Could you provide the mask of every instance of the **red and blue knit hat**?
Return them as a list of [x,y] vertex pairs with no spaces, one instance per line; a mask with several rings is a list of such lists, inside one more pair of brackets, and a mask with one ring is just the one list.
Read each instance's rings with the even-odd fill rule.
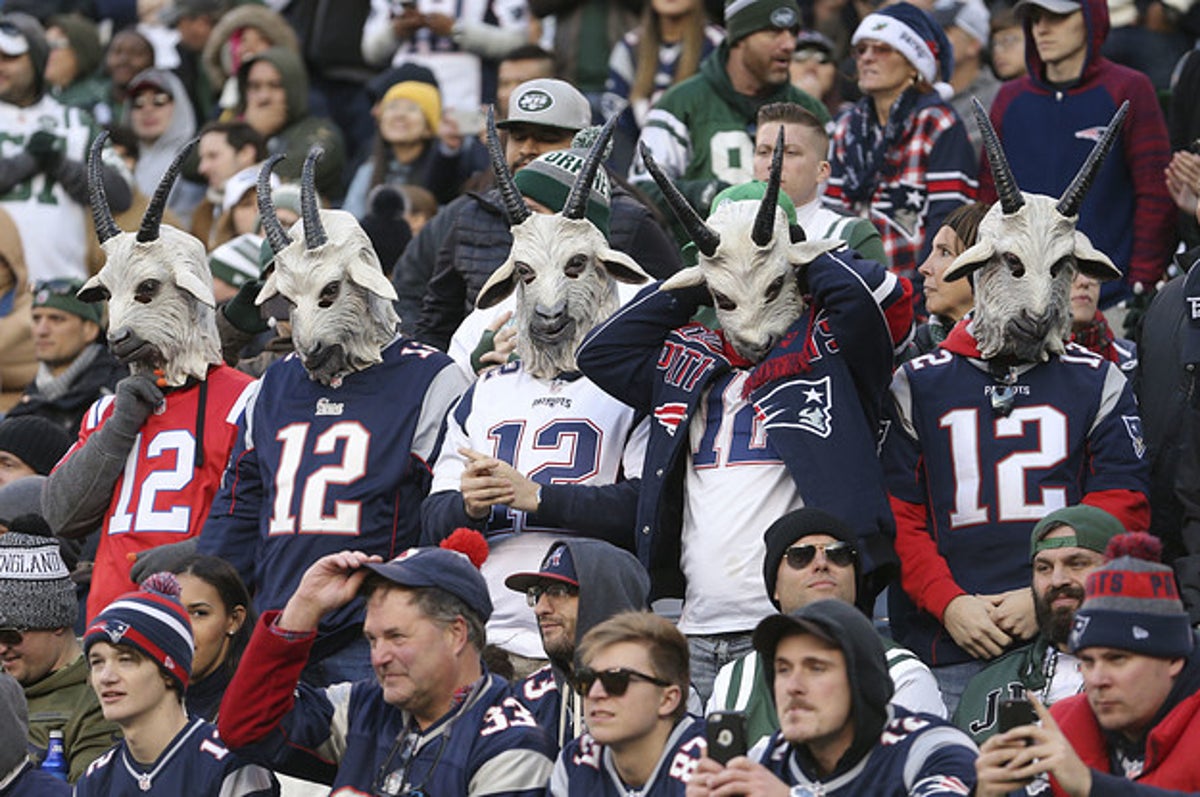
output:
[[162,572],[147,577],[139,590],[124,594],[108,605],[89,625],[84,635],[83,644],[85,656],[93,644],[103,641],[112,645],[129,645],[152,659],[185,690],[189,683],[194,652],[194,639],[189,616],[179,598],[181,590],[179,583],[173,574]]
[[1106,647],[1166,659],[1186,657],[1193,649],[1193,633],[1179,594],[1172,568],[1155,561],[1161,554],[1161,543],[1149,534],[1133,533],[1114,536],[1106,553],[1112,559],[1090,574],[1086,581],[1084,602],[1076,613],[1069,640],[1071,653],[1090,647]]
[[908,2],[899,2],[873,12],[863,19],[852,36],[852,45],[866,39],[879,41],[891,46],[908,60],[923,78],[942,92],[939,83],[948,84],[954,69],[954,56],[952,46],[942,29],[927,12]]

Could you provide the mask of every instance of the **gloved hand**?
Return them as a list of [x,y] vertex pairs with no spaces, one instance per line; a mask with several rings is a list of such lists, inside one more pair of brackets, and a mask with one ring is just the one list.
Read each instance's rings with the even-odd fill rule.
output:
[[264,283],[260,280],[251,280],[241,286],[237,294],[224,305],[223,313],[230,324],[242,332],[252,335],[257,335],[270,329],[266,320],[262,315],[259,307],[255,304],[255,300]]
[[148,576],[161,571],[175,572],[180,569],[185,561],[196,554],[198,540],[194,538],[180,542],[162,545],[137,553],[130,572],[131,580],[139,584]]
[[152,376],[143,374],[133,374],[119,381],[116,387],[113,413],[103,428],[109,429],[115,434],[129,438],[136,436],[148,417],[164,401],[164,395]]
[[1143,284],[1139,283],[1134,286],[1134,295],[1124,301],[1126,312],[1123,322],[1123,337],[1136,344],[1139,339],[1144,318],[1156,291],[1154,287],[1146,288]]
[[65,141],[48,130],[39,130],[31,135],[26,145],[26,152],[34,158],[42,172],[53,175],[57,170],[63,159],[65,150]]

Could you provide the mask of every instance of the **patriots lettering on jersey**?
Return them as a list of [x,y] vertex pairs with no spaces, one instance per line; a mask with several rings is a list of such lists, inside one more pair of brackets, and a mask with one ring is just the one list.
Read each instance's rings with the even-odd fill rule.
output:
[[912,788],[910,792],[911,797],[934,797],[934,795],[968,795],[971,790],[963,781],[956,777],[936,775],[918,781]]
[[335,402],[323,397],[317,399],[315,410],[315,416],[341,416],[344,411],[344,402]]
[[654,416],[657,422],[666,428],[669,434],[673,436],[676,432],[682,420],[686,417],[687,409],[687,405],[679,402],[670,402],[660,405],[654,409]]
[[[774,388],[757,403],[767,430],[778,428],[796,428],[826,439],[832,434],[833,404],[831,377],[827,376],[819,380],[790,379]],[[787,410],[792,407],[799,407],[792,416]]]
[[565,396],[544,396],[533,399],[532,404],[533,407],[543,407],[569,410],[572,406],[572,398]]
[[716,362],[714,357],[702,354],[688,345],[669,340],[664,343],[657,365],[658,370],[665,371],[665,382],[670,385],[691,392],[714,367]]

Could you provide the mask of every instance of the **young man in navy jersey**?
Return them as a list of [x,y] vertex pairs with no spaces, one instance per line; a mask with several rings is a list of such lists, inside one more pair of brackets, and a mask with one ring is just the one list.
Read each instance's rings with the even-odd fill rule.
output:
[[622,612],[592,628],[582,639],[579,658],[581,665],[574,671],[575,687],[582,693],[588,732],[568,743],[557,760],[549,791],[550,797],[624,797],[633,793],[646,797],[683,797],[687,782],[706,748],[703,722],[686,714],[689,681],[687,640],[671,622],[650,612]]

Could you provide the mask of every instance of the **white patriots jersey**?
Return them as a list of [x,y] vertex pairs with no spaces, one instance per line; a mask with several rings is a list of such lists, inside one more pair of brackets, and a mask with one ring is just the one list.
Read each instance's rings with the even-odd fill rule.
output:
[[688,635],[750,631],[763,617],[773,613],[762,578],[762,562],[766,552],[762,534],[775,518],[803,506],[803,500],[784,462],[769,445],[764,415],[743,397],[743,388],[750,371],[737,369],[711,382],[688,426],[691,456],[685,478],[681,565],[688,582],[679,628]]
[[[451,411],[442,448],[434,468],[431,495],[443,491],[459,491],[466,460],[457,451],[467,447],[510,463],[525,476],[541,484],[605,485],[640,476],[648,427],[639,423],[634,410],[606,394],[587,378],[543,380],[526,373],[519,361],[485,371]],[[531,526],[524,511],[495,506],[488,528],[490,553],[482,571],[488,582],[494,609],[487,630],[489,640],[516,654],[539,658],[544,656],[534,614],[527,605],[524,596],[505,587],[503,581],[510,573],[536,570],[551,541],[572,530]]]
[[[75,202],[60,184],[40,173],[17,184],[0,197],[0,207],[12,217],[21,237],[32,282],[60,278],[87,279],[87,238],[90,221],[87,208]],[[64,106],[48,95],[25,109],[0,102],[0,158],[10,158],[24,151],[31,135],[39,130],[47,130],[58,138],[66,158],[85,163],[93,132],[90,118],[81,110]]]

